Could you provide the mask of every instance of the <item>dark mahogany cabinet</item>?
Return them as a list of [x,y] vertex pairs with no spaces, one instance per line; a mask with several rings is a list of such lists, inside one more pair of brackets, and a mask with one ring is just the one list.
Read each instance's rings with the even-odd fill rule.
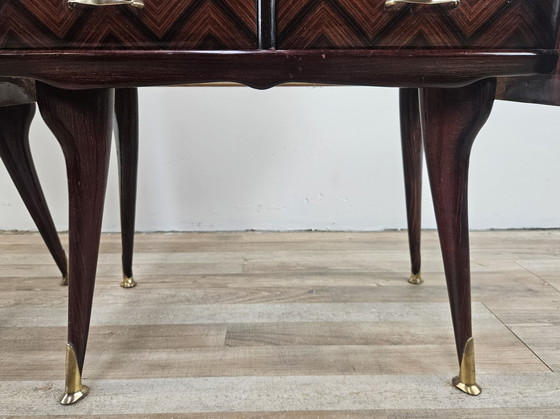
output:
[[[67,169],[69,196],[69,302],[65,392],[60,402],[72,405],[89,393],[82,381],[95,282],[114,111],[117,115],[120,175],[122,215],[127,218],[123,262],[129,287],[134,285],[131,272],[133,219],[136,179],[138,123],[136,87],[209,82],[235,82],[262,89],[293,82],[401,87],[401,113],[413,281],[421,283],[419,246],[421,162],[425,151],[450,301],[459,371],[452,384],[467,394],[478,395],[481,391],[476,382],[471,312],[467,189],[470,151],[477,134],[489,117],[495,97],[560,104],[560,83],[557,77],[560,0],[0,0],[0,77],[31,80],[21,85],[35,87],[35,92],[9,92],[1,86],[19,86],[13,82],[0,83],[0,104],[15,105],[13,98],[26,97],[25,107],[6,111],[1,119],[6,126],[19,121],[18,128],[2,130],[18,136],[3,153],[18,171],[14,181],[28,183],[23,189],[29,200],[40,195],[27,145],[27,130],[34,108],[28,102],[35,97],[42,115],[63,148]],[[37,200],[35,211],[45,216],[47,205]],[[64,252],[60,249],[61,270],[65,276]],[[55,227],[47,223],[43,228],[52,233]]]
[[555,7],[555,0],[460,0],[459,5],[455,3],[436,5],[398,3],[387,8],[385,0],[276,0],[276,7],[259,7],[258,0],[138,0],[141,6],[127,5],[100,7],[77,3],[81,0],[42,0],[3,0],[0,4],[0,49],[193,49],[197,50],[254,49],[258,47],[257,32],[258,21],[270,21],[276,26],[276,49],[433,48],[472,48],[517,49],[554,48],[559,11]]

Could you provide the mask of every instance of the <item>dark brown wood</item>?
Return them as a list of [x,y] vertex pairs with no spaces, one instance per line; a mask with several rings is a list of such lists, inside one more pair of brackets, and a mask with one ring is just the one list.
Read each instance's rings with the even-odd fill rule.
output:
[[2,51],[0,55],[0,74],[33,78],[58,87],[81,89],[101,87],[123,87],[228,81],[237,82],[258,88],[268,88],[281,83],[294,82],[405,87],[440,87],[463,86],[484,78],[512,75],[550,74],[555,70],[558,54],[556,50],[524,51],[483,51],[449,50],[439,51],[421,50],[412,52],[404,50],[333,50],[293,51],[268,50],[264,51],[175,51],[171,53],[164,51],[70,51],[62,52]]
[[43,118],[60,142],[66,159],[69,191],[69,302],[68,311],[69,317],[68,342],[76,351],[79,368],[82,372],[87,343],[97,263],[110,148],[112,121],[114,105],[114,90],[108,89],[77,91],[61,90],[42,83],[37,83],[37,99]]
[[422,188],[422,166],[423,156],[422,133],[420,121],[419,98],[419,89],[400,89],[400,113],[401,135],[406,201],[409,247],[411,259],[411,273],[415,275],[420,274],[421,268],[421,210]]
[[225,49],[255,49],[257,45],[257,17],[255,0],[146,0],[144,9],[137,9],[129,6],[95,7],[88,6],[68,7],[68,0],[1,0],[0,5],[0,48],[7,49],[174,49],[220,50]]
[[558,24],[558,0],[462,0],[458,7],[447,5],[420,5],[402,4],[389,8],[385,8],[385,0],[368,1],[360,0],[277,0],[278,49],[337,48],[500,48],[511,49],[554,48]]
[[506,78],[499,80],[497,90],[497,99],[501,100],[530,103],[542,104],[560,106],[560,75],[556,74],[555,75],[527,77],[518,77]]
[[67,262],[66,255],[59,238],[41,187],[35,168],[29,144],[29,128],[35,112],[35,103],[12,106],[0,107],[0,156],[20,195],[64,278],[67,274]]
[[137,187],[138,149],[139,128],[138,123],[138,91],[134,88],[127,89],[116,89],[115,95],[116,135],[119,175],[119,179],[122,249],[122,260],[123,274],[129,278],[133,278],[132,266],[134,242],[136,197]]
[[458,356],[460,364],[467,340],[472,337],[469,244],[468,217],[468,172],[471,147],[479,131],[486,121],[491,111],[495,95],[496,79],[487,79],[466,87],[455,89],[421,89],[420,106],[426,159],[443,258]]
[[13,78],[5,77],[0,77],[0,106],[8,106],[25,104],[29,103],[33,103],[36,101],[35,90],[35,81],[30,79]]
[[[560,61],[552,75],[543,75],[528,77],[520,77],[502,78],[498,80],[497,93],[496,92],[497,99],[511,101],[552,105],[560,106]],[[556,43],[556,49],[560,51],[560,31]]]
[[276,8],[276,0],[257,0],[258,28],[258,49],[267,49],[276,48],[276,14],[275,16]]
[[[552,74],[526,77],[502,77],[497,79],[496,100],[502,100],[560,106],[560,61],[555,70]],[[414,267],[417,261],[419,267],[421,261],[420,248],[420,240],[416,236],[416,231],[420,232],[421,226],[413,226],[413,221],[416,215],[415,212],[421,209],[415,209],[414,201],[409,204],[408,199],[413,199],[407,193],[407,211],[409,238],[409,244],[411,255],[412,266]],[[411,139],[407,140],[408,133],[405,137],[405,128],[401,127],[401,131],[403,144],[403,159],[405,159],[405,185],[409,185],[421,181],[422,172],[414,173],[407,169],[406,164],[407,158],[405,154],[414,144],[407,144],[407,141],[414,141]],[[560,33],[556,41],[556,49],[560,51]],[[420,201],[422,196],[416,198]]]

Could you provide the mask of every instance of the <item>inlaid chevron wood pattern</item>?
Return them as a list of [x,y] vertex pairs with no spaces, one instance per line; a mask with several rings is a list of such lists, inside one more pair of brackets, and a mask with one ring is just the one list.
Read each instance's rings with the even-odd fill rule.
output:
[[68,7],[67,0],[0,0],[0,48],[9,49],[82,49],[87,48],[122,49],[254,49],[257,45],[257,31],[256,4],[255,0],[144,0],[145,7],[141,10],[126,6],[96,7]]
[[402,4],[389,8],[385,8],[385,0],[277,0],[277,46],[282,49],[321,48],[367,48],[376,47],[399,48],[407,47],[460,48],[496,48],[503,49],[554,48],[556,30],[558,23],[558,0],[461,0],[459,7],[444,5],[418,5]]

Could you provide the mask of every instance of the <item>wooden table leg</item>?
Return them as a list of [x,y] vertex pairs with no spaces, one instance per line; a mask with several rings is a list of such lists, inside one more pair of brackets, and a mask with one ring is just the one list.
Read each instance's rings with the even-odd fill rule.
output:
[[122,251],[123,278],[120,286],[126,288],[131,288],[137,285],[133,277],[132,265],[133,257],[135,222],[136,193],[137,189],[138,147],[138,93],[136,88],[116,89],[115,96],[116,134],[119,174]]
[[412,284],[421,284],[423,280],[421,274],[421,210],[422,188],[422,163],[423,157],[422,134],[420,121],[419,98],[419,89],[411,88],[400,88],[400,113],[401,135],[406,201],[408,230],[409,248],[411,260],[411,275],[408,281]]
[[61,404],[72,404],[85,397],[89,389],[82,385],[81,379],[87,344],[98,255],[109,158],[114,100],[114,90],[108,89],[73,91],[60,89],[37,82],[37,100],[44,119],[61,144],[66,159],[69,193],[69,297],[68,340],[66,362],[66,390],[61,400]]
[[480,387],[476,384],[475,375],[474,348],[472,333],[468,217],[468,170],[471,147],[479,131],[486,121],[492,109],[496,88],[496,79],[486,79],[462,88],[450,89],[422,89],[420,95],[420,105],[426,158],[448,289],[457,350],[460,367],[460,375],[454,379],[453,384],[466,393],[476,395],[480,393]]
[[67,259],[50,213],[36,172],[29,145],[29,128],[37,107],[33,103],[19,105],[0,107],[0,156],[20,195],[59,269],[63,278],[62,283],[67,284]]

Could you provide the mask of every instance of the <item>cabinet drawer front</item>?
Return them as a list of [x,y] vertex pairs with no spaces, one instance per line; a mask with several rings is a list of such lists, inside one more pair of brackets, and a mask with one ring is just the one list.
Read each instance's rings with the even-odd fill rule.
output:
[[554,48],[558,15],[558,0],[460,0],[460,6],[439,5],[398,4],[389,8],[385,7],[385,0],[277,0],[277,46],[282,49],[324,48],[488,48],[509,49]]
[[143,0],[144,8],[140,9],[125,5],[96,7],[82,5],[75,7],[68,7],[68,0],[0,0],[0,48],[7,49],[200,49],[206,50],[225,49],[254,49],[257,45],[257,13],[255,0]]

